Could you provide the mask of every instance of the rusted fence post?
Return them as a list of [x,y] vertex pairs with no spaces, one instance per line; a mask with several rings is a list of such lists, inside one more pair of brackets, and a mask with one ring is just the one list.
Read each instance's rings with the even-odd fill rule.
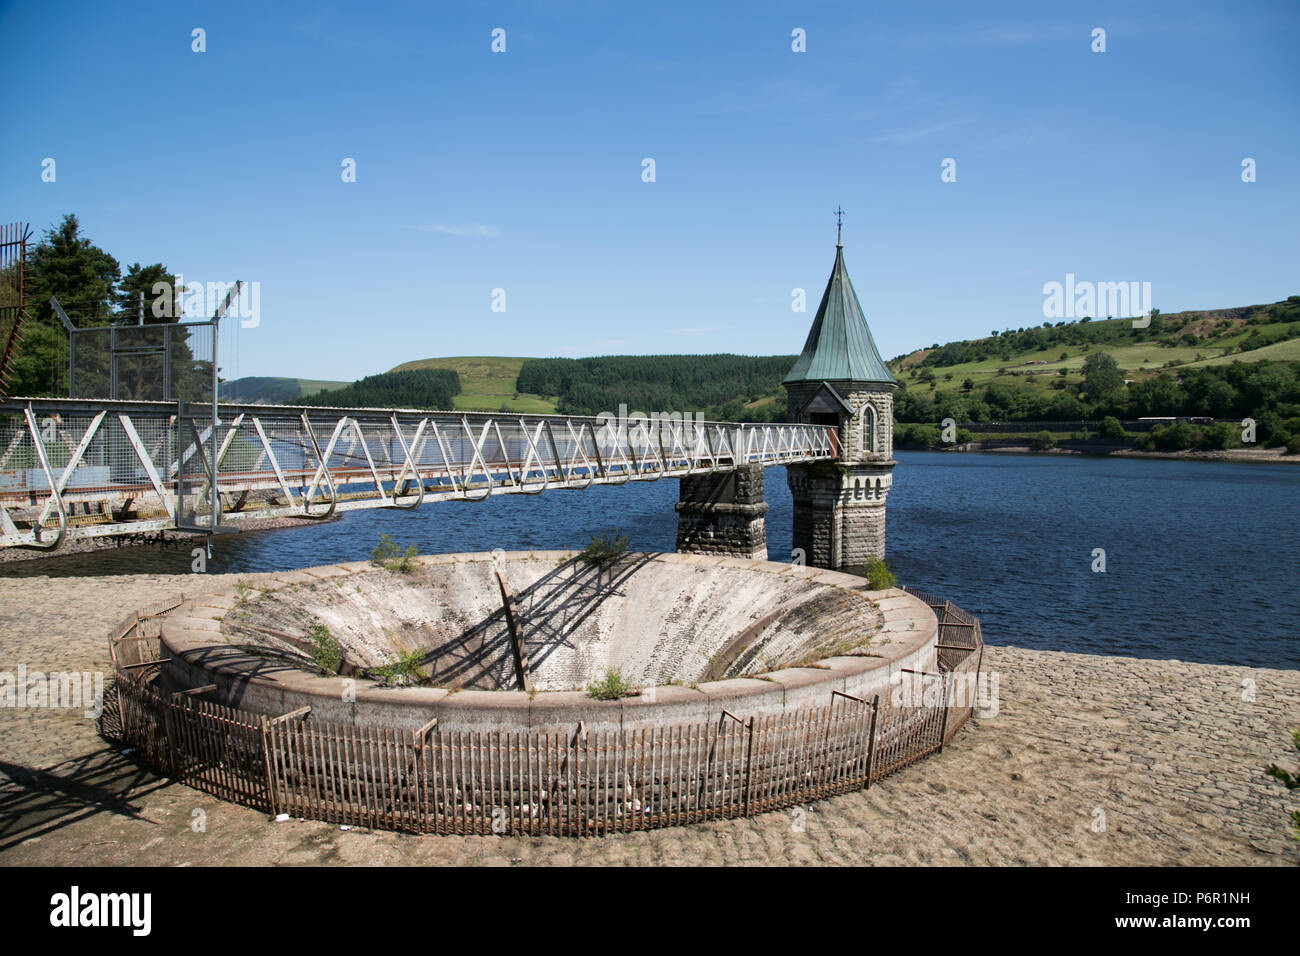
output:
[[950,697],[950,679],[952,672],[943,672],[942,679],[942,714],[939,737],[938,752],[942,753],[945,743],[951,702]]
[[133,612],[129,621],[110,641],[110,661],[114,672],[113,691],[117,699],[117,710],[120,732],[124,741],[134,746],[133,729],[128,727],[127,710],[123,705],[123,696],[121,687],[122,665],[119,655],[118,647],[129,635],[138,637],[139,627],[139,613]]
[[270,807],[270,814],[274,816],[278,815],[278,797],[274,774],[272,768],[272,755],[269,720],[264,714],[260,719],[261,737],[264,763]]
[[261,716],[262,736],[271,805],[271,811],[273,816],[280,812],[278,791],[274,769],[276,763],[275,732],[272,728],[276,728],[289,720],[303,716],[311,711],[310,705],[273,718]]
[[872,708],[869,735],[866,769],[866,781],[864,789],[869,789],[872,779],[876,741],[877,720],[879,708],[880,695],[875,695],[872,700]]
[[753,782],[753,753],[755,718],[752,714],[747,720],[747,743],[745,765],[745,784],[743,808],[743,815],[748,818],[751,814],[751,798]]
[[426,745],[426,736],[439,724],[436,716],[420,728],[412,732],[412,744],[415,756],[416,796],[416,811],[419,815],[422,832],[436,832],[436,821],[431,823],[429,788],[429,772],[428,753],[429,749]]
[[753,732],[753,725],[754,717],[750,717],[748,723],[724,708],[721,715],[748,729],[748,735],[744,774],[744,786],[742,800],[742,811],[744,816],[748,817],[750,802],[749,789],[751,781],[750,769],[752,756]]

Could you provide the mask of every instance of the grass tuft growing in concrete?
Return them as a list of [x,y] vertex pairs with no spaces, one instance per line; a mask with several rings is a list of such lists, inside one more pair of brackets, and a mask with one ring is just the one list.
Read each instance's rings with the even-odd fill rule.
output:
[[600,681],[589,683],[586,689],[591,696],[599,700],[616,700],[624,696],[630,696],[635,693],[635,689],[624,679],[619,669],[615,668],[608,671]]
[[343,661],[343,653],[340,643],[324,624],[316,623],[310,627],[308,635],[313,644],[311,655],[314,665],[320,674],[328,676],[339,675]]
[[590,565],[597,567],[603,567],[616,561],[628,552],[629,540],[627,536],[622,534],[618,534],[611,539],[605,535],[592,535],[588,546],[578,555],[579,559]]
[[386,533],[381,533],[379,542],[371,553],[371,559],[374,564],[393,572],[406,573],[415,570],[414,558],[418,555],[416,547],[413,543],[403,551],[397,543]]

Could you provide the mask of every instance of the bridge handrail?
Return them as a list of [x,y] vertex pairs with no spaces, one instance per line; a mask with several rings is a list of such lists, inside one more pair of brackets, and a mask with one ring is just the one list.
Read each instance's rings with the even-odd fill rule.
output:
[[[218,402],[218,410],[236,414],[255,414],[265,417],[276,415],[296,417],[305,414],[324,417],[370,415],[386,417],[396,414],[443,418],[458,421],[463,417],[474,419],[520,419],[600,423],[620,420],[614,415],[576,415],[553,413],[494,412],[388,406],[359,406],[355,407],[282,404],[232,403]],[[173,401],[127,400],[12,396],[0,400],[0,413],[21,413],[25,407],[66,412],[96,412],[106,409],[112,412],[142,412],[171,414],[179,404]],[[749,429],[785,426],[808,430],[834,430],[832,426],[784,422],[734,422],[697,418],[689,412],[663,413],[646,413],[644,419],[649,422],[654,414],[664,421],[680,420],[680,416],[690,414],[692,424]],[[211,402],[185,402],[187,407],[208,406]],[[631,423],[634,419],[629,414],[622,420]]]
[[[145,531],[217,529],[227,508],[222,496],[240,496],[229,507],[235,517],[251,494],[254,510],[267,517],[325,518],[341,510],[371,507],[414,507],[424,500],[485,500],[493,495],[698,475],[749,465],[790,465],[838,458],[841,447],[834,427],[803,423],[729,423],[675,416],[589,416],[221,403],[214,423],[210,404],[22,397],[0,400],[0,546],[55,547],[39,533],[45,518],[57,517],[62,537],[89,537]],[[128,505],[141,497],[155,515],[142,517]],[[42,457],[45,479],[31,477]],[[107,519],[109,505],[129,516]],[[78,513],[64,509],[64,488]],[[81,507],[98,501],[97,512]]]

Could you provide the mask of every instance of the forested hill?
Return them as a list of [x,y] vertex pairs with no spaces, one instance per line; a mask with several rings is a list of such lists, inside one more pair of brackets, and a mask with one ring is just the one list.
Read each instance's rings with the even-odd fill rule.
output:
[[320,391],[313,395],[298,398],[297,403],[317,406],[434,409],[443,410],[453,408],[453,397],[462,390],[459,377],[453,369],[419,369],[389,372],[366,377],[342,388]]
[[557,397],[557,410],[563,413],[593,415],[603,412],[617,413],[621,403],[631,411],[693,411],[712,419],[762,421],[781,417],[785,410],[784,394],[780,384],[797,357],[792,355],[754,357],[728,354],[703,355],[610,356],[575,359],[529,359],[522,364],[517,379],[517,392]]

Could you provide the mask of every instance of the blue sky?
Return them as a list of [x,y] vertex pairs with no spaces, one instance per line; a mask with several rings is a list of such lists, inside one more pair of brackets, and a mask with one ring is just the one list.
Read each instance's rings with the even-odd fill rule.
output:
[[[124,263],[162,261],[189,280],[260,281],[261,323],[228,339],[224,374],[352,379],[426,356],[799,351],[834,259],[834,207],[845,207],[845,259],[882,354],[889,358],[919,346],[1042,322],[1043,284],[1056,280],[1147,281],[1162,312],[1269,302],[1300,292],[1300,56],[1300,4],[1291,1],[1224,3],[1024,3],[606,4],[551,1],[533,4],[128,4],[0,3],[0,51],[21,92],[8,100],[0,161],[0,219],[30,221],[39,232],[74,211],[88,236]],[[807,289],[808,312],[791,312],[792,288]],[[491,52],[491,30],[506,29],[506,53]],[[357,182],[341,182],[343,158],[356,159]],[[943,159],[955,159],[957,182],[940,182]],[[1257,182],[1242,183],[1241,161],[1256,160]],[[205,29],[207,52],[191,52],[193,28]],[[56,159],[57,181],[40,181],[44,158]],[[791,51],[793,29],[806,30],[806,53]],[[506,312],[491,311],[494,288],[506,290]],[[642,182],[643,158],[655,159],[656,182]],[[1091,51],[1096,27],[1106,30],[1106,52]]]

